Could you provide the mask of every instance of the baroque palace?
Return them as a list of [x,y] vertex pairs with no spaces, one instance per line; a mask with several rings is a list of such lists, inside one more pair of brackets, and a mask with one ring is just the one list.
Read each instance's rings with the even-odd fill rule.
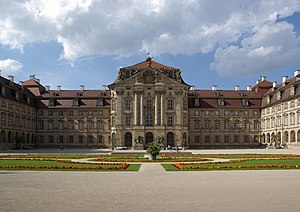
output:
[[55,89],[50,89],[50,86],[44,86],[32,74],[29,80],[15,84],[13,76],[0,77],[0,148],[58,147],[62,145],[66,147],[106,148],[110,147],[110,140],[117,141],[117,146],[138,149],[142,149],[140,139],[147,143],[159,139],[164,146],[180,146],[182,141],[186,140],[189,148],[253,148],[267,145],[276,147],[281,146],[300,146],[300,71],[294,71],[294,78],[282,77],[282,83],[270,82],[264,77],[257,81],[255,86],[249,86],[243,91],[238,85],[232,90],[219,90],[216,86],[212,86],[211,90],[196,90],[191,86],[184,82],[179,69],[160,64],[147,57],[146,61],[120,69],[115,82],[108,86],[103,86],[102,90],[86,90],[82,84],[78,90],[63,90],[60,85]]

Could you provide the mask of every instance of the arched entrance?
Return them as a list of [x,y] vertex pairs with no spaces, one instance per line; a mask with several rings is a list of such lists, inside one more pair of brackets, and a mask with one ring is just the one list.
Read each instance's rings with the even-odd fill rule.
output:
[[286,130],[284,133],[283,145],[284,144],[290,143],[289,142],[289,134]]
[[167,135],[167,146],[171,145],[170,146],[172,147],[175,146],[174,143],[174,133],[172,132],[168,132]]
[[291,131],[290,134],[290,142],[294,144],[291,145],[294,145],[296,141],[296,138],[295,131]]
[[128,132],[126,132],[125,135],[125,146],[127,147],[131,147],[132,145],[132,133]]
[[13,136],[11,131],[9,131],[8,134],[8,142],[11,143],[13,142]]
[[6,141],[6,134],[4,130],[0,132],[2,133],[1,134],[0,139],[1,143],[5,143]]
[[151,132],[147,132],[146,135],[146,144],[153,142],[153,133]]

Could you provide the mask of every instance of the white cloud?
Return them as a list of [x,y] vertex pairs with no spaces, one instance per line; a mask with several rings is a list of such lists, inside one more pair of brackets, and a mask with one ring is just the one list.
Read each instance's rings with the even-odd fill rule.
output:
[[0,65],[1,75],[5,76],[6,75],[14,75],[21,72],[23,67],[23,65],[22,63],[12,59],[7,59],[3,60],[0,60]]
[[280,68],[294,64],[298,61],[300,53],[300,38],[293,31],[293,26],[285,22],[267,24],[256,28],[254,34],[242,39],[241,46],[233,45],[225,47],[219,47],[215,53],[215,62],[211,64],[211,68],[217,71],[219,75],[228,76],[248,76],[253,74],[276,70],[280,69]]
[[[230,68],[231,62],[220,60],[238,52],[246,52],[238,57],[260,54],[271,55],[267,51],[275,50],[280,54],[289,54],[289,48],[284,43],[282,46],[263,43],[254,49],[241,42],[259,41],[259,35],[263,38],[262,42],[269,42],[259,30],[275,29],[281,18],[288,17],[300,10],[300,0],[273,1],[269,0],[246,0],[242,1],[230,0],[223,1],[215,0],[204,0],[200,1],[188,0],[184,1],[162,0],[129,0],[125,1],[117,0],[112,1],[102,0],[20,0],[16,1],[2,0],[0,4],[0,45],[4,45],[14,49],[18,49],[22,51],[28,43],[55,41],[62,45],[61,58],[72,62],[81,57],[100,55],[130,56],[142,52],[150,52],[154,56],[166,53],[191,55],[197,53],[206,53],[215,51],[216,64],[212,65],[221,74],[228,73],[233,74],[229,71],[220,71],[220,68],[226,67]],[[288,33],[280,36],[291,36],[291,29],[282,30],[278,29],[282,33]],[[249,66],[246,62],[240,66]],[[235,65],[232,69],[240,67]],[[272,32],[277,35],[280,32]]]

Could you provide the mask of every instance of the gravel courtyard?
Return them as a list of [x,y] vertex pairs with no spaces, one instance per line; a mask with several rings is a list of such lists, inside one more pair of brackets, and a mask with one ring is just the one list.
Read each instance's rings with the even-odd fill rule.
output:
[[300,187],[300,171],[295,170],[281,171],[229,171],[207,172],[166,172],[152,170],[132,173],[124,172],[106,173],[86,172],[51,172],[45,171],[41,172],[27,171],[0,171],[0,199],[1,211],[126,211],[265,211],[299,211],[300,207],[299,195]]

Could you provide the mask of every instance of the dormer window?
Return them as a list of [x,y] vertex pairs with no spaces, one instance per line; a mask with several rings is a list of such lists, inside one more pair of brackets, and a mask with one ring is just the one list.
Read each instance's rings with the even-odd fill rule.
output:
[[83,96],[83,92],[79,91],[81,92],[77,92],[76,95],[77,96]]
[[98,98],[100,99],[97,99],[97,106],[103,106],[104,104],[104,102],[102,98]]
[[218,99],[218,106],[224,106],[225,104],[225,103],[224,99]]
[[53,94],[53,96],[59,96],[60,94],[60,92],[58,91],[54,91]]
[[240,96],[246,96],[245,93],[240,93]]
[[199,106],[200,105],[199,98],[195,98],[194,106]]
[[223,95],[219,92],[214,93],[217,95],[215,96],[221,96]]
[[242,105],[245,107],[249,106],[249,100],[247,99],[242,99]]
[[79,99],[75,98],[73,101],[72,105],[75,106],[79,106]]
[[55,100],[53,99],[49,99],[48,106],[55,106]]
[[296,95],[295,94],[295,88],[296,87],[292,86],[290,88],[290,96]]
[[267,104],[270,104],[271,102],[271,96],[269,94],[267,97]]

